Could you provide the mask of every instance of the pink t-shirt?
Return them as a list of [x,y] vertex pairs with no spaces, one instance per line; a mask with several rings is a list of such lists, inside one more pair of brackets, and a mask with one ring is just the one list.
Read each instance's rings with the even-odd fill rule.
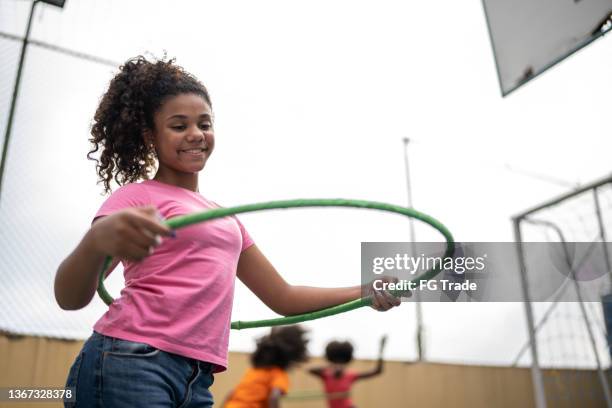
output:
[[[232,305],[237,264],[241,252],[253,245],[253,241],[236,217],[229,216],[177,229],[175,238],[163,238],[162,244],[156,248],[153,254],[138,262],[123,262],[125,285],[119,296],[94,326],[94,330],[102,334],[127,340],[145,343],[164,351],[215,364],[217,373],[226,369]],[[109,215],[125,208],[154,205],[165,219],[174,217],[220,207],[199,194],[190,190],[151,180],[140,183],[127,184],[116,190],[102,205],[95,217]]]
[[[333,370],[326,368],[322,370],[321,375],[326,393],[330,394],[339,393],[348,393],[352,387],[352,385],[358,377],[356,373],[346,370],[343,373],[339,378],[335,376]],[[349,396],[343,397],[339,395],[334,396],[332,395],[328,400],[329,408],[353,408],[353,404],[351,399]]]

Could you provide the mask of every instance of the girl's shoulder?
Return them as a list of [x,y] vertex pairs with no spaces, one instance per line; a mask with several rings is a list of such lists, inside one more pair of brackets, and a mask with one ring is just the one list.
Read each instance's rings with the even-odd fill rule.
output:
[[115,190],[113,191],[111,195],[120,194],[132,194],[143,190],[145,185],[144,182],[131,182],[133,183],[128,183],[120,186]]
[[148,197],[149,194],[146,187],[144,183],[140,182],[134,182],[132,183],[124,184],[112,192],[109,198],[128,198],[143,199],[144,197]]
[[139,206],[151,204],[151,199],[146,189],[142,183],[129,183],[119,187],[110,194],[105,201],[104,205],[115,207],[119,206],[123,207],[132,206]]
[[152,203],[151,199],[146,191],[140,183],[129,183],[118,188],[107,197],[95,215],[94,219],[101,216],[105,216],[126,208],[147,206]]

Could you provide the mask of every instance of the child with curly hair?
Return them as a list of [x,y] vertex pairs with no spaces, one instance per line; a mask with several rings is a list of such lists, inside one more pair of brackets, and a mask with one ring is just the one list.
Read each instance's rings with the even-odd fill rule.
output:
[[350,397],[350,391],[354,382],[360,380],[371,378],[380,375],[383,371],[384,362],[383,357],[383,353],[386,342],[386,336],[383,336],[380,341],[379,357],[376,366],[373,370],[358,373],[347,369],[348,364],[353,360],[353,347],[351,343],[346,341],[345,342],[333,341],[328,344],[325,351],[326,358],[331,364],[327,367],[309,369],[309,373],[316,376],[322,380],[327,397],[329,408],[356,408]]
[[252,367],[244,375],[234,390],[230,392],[222,406],[224,408],[278,408],[281,397],[287,393],[289,388],[289,382],[288,371],[297,364],[307,360],[307,352],[306,345],[308,341],[304,336],[306,332],[298,325],[271,329],[271,333],[258,340],[256,350],[251,356]]
[[[106,193],[110,193],[112,180],[121,186],[107,198],[94,216],[90,227],[74,250],[58,267],[55,280],[55,298],[62,310],[77,310],[89,304],[97,290],[97,277],[107,255],[115,259],[110,271],[121,261],[124,267],[125,287],[103,316],[95,323],[93,334],[85,343],[70,370],[67,385],[76,389],[76,407],[121,407],[147,406],[155,407],[211,407],[213,402],[209,387],[213,381],[213,373],[226,370],[230,320],[236,276],[269,307],[280,315],[292,315],[328,307],[361,297],[362,287],[320,288],[290,285],[280,275],[258,248],[238,218],[231,216],[187,227],[174,234],[161,220],[220,206],[200,192],[198,178],[215,148],[214,117],[209,93],[201,82],[170,60],[149,61],[142,56],[126,61],[112,80],[95,113],[89,157],[98,152],[97,173]],[[399,299],[368,286],[376,310],[386,310],[399,304]]]

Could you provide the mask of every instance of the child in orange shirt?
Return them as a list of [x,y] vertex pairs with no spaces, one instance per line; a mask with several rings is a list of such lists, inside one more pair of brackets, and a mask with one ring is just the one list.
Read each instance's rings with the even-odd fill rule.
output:
[[234,390],[229,394],[221,407],[228,408],[278,408],[280,397],[288,392],[289,384],[288,370],[297,364],[307,359],[307,352],[306,345],[308,340],[304,338],[306,331],[299,326],[288,326],[279,328],[273,328],[269,334],[258,340],[256,349],[251,358],[253,367],[248,370]]

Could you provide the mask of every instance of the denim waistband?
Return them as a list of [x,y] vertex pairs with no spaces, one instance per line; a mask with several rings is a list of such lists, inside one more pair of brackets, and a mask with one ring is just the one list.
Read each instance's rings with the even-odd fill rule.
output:
[[[87,341],[91,341],[103,343],[101,349],[105,351],[111,350],[113,346],[113,342],[117,340],[124,342],[142,343],[110,336],[105,335],[95,331],[93,331],[91,336]],[[207,372],[211,373],[214,371],[215,365],[209,362],[199,360],[169,352],[160,349],[161,352],[172,355],[176,358],[179,358],[192,365],[199,365],[200,369]],[[149,347],[156,348],[155,346],[151,346]]]

